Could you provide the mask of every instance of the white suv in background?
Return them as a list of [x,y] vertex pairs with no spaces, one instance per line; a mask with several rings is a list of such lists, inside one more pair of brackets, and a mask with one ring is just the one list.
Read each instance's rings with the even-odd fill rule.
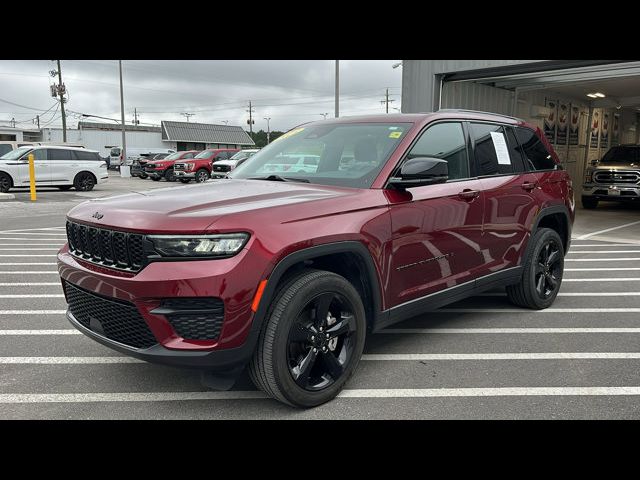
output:
[[0,192],[5,193],[13,187],[28,187],[30,183],[28,157],[30,153],[34,154],[35,177],[37,186],[54,186],[64,190],[74,187],[79,191],[91,191],[96,184],[105,182],[108,178],[107,164],[102,160],[97,151],[74,147],[49,146],[26,146],[18,148],[0,157]]

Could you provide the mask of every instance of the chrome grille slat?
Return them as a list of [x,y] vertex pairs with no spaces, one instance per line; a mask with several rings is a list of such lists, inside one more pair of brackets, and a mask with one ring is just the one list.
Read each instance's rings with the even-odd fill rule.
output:
[[596,171],[594,175],[594,179],[596,183],[606,183],[610,184],[615,183],[624,183],[637,184],[640,180],[640,173],[635,171],[623,171],[618,170],[614,171]]

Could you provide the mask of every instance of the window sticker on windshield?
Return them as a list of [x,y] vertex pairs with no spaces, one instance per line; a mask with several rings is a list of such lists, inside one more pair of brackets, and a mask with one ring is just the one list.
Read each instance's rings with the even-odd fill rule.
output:
[[290,137],[299,133],[303,131],[304,129],[304,127],[300,127],[300,128],[295,129],[288,132],[282,135],[275,140],[274,141],[274,142],[278,140]]
[[490,132],[493,142],[497,157],[498,164],[505,165],[511,165],[509,154],[504,135],[499,132]]
[[388,137],[391,138],[396,139],[401,137],[402,133],[401,131],[393,131],[395,132],[391,132]]
[[391,126],[387,129],[392,130],[396,130],[400,127],[395,126]]

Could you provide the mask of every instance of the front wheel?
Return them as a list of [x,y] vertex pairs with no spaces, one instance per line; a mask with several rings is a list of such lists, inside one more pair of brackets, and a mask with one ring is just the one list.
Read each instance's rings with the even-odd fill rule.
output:
[[94,188],[95,184],[95,178],[91,173],[87,172],[80,172],[76,177],[74,181],[74,186],[77,191],[90,191]]
[[530,240],[533,246],[527,259],[523,259],[524,268],[521,280],[518,284],[507,286],[506,290],[509,300],[515,305],[538,310],[548,308],[554,301],[561,286],[564,264],[564,249],[562,241],[557,232],[548,228],[542,228],[537,231]]
[[581,196],[581,201],[583,208],[588,209],[593,209],[597,208],[599,202],[598,198],[595,198],[587,196]]
[[10,176],[4,173],[0,173],[0,193],[5,193],[9,192],[9,191],[13,185],[12,184],[12,180]]
[[174,182],[176,181],[176,177],[175,177],[173,168],[168,168],[165,172],[164,176],[167,182]]
[[206,169],[202,168],[197,171],[195,175],[195,179],[196,183],[202,183],[209,179],[210,177],[209,173]]
[[261,331],[257,348],[249,365],[249,373],[255,385],[276,399],[296,407],[314,407],[333,399],[342,389],[357,367],[363,351],[366,332],[366,318],[360,295],[353,285],[343,277],[331,272],[316,270],[305,270],[282,286],[272,303]]

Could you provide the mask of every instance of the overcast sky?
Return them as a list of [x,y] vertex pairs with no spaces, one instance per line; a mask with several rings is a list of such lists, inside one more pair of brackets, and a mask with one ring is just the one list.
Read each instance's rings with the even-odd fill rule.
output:
[[[253,101],[255,130],[266,129],[266,117],[271,117],[270,130],[286,130],[300,123],[321,119],[324,112],[334,116],[334,60],[273,61],[265,60],[247,61],[149,61],[125,60],[123,64],[125,115],[127,123],[132,122],[135,106],[142,124],[159,124],[161,120],[184,120],[183,112],[197,114],[189,118],[191,122],[235,124],[247,128],[248,100]],[[48,73],[55,68],[55,62],[47,60],[0,61],[0,123],[5,124],[15,117],[18,126],[30,126],[35,115],[40,114],[41,126],[61,126],[59,106],[51,96],[49,86],[55,81]],[[69,102],[64,104],[68,111],[68,128],[76,128],[80,113],[120,119],[118,60],[62,60],[63,81],[69,94]],[[390,113],[400,106],[401,68],[391,68],[398,60],[342,60],[340,64],[340,116],[383,113],[385,108],[381,102],[387,87],[394,102],[390,104]]]

